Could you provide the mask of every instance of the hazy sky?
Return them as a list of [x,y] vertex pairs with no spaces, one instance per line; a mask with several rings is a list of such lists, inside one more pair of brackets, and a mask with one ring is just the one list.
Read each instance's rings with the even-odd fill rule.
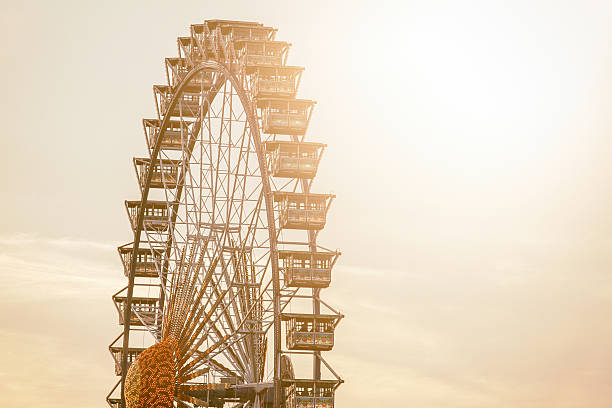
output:
[[163,58],[176,55],[176,36],[187,34],[189,25],[207,19],[251,19],[279,28],[277,38],[293,43],[288,63],[306,66],[299,96],[318,100],[307,139],[329,144],[314,189],[338,194],[320,243],[343,251],[326,298],[348,316],[339,327],[334,351],[327,358],[348,382],[337,391],[338,406],[406,406],[436,408],[608,408],[612,399],[612,238],[612,24],[612,3],[604,1],[482,1],[324,1],[294,2],[252,1],[0,2],[0,73],[3,77],[0,115],[4,128],[0,137],[2,198],[0,208],[0,406],[105,407],[104,397],[116,380],[107,346],[120,331],[110,296],[125,283],[115,247],[132,239],[122,200],[139,196],[131,158],[146,154],[141,118],[154,116],[152,85],[165,81]]

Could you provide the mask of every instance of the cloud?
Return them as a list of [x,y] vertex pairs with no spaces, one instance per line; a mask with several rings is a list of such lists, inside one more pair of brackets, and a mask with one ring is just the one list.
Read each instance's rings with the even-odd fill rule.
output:
[[340,405],[377,406],[399,404],[436,407],[564,407],[607,406],[609,374],[604,362],[612,358],[607,339],[612,335],[612,326],[607,323],[607,312],[612,306],[612,292],[598,287],[602,275],[600,269],[582,270],[556,264],[552,251],[549,259],[533,259],[520,254],[501,257],[496,254],[484,254],[472,262],[450,263],[420,259],[407,266],[407,271],[354,268],[342,264],[334,270],[334,286],[323,293],[323,297],[347,315],[338,328],[335,348],[329,359],[347,381],[337,393]]
[[[606,407],[610,375],[606,364],[612,357],[607,340],[612,334],[606,311],[612,309],[612,293],[600,285],[604,276],[599,268],[577,270],[571,261],[566,266],[546,257],[491,253],[473,257],[467,254],[457,266],[452,259],[413,256],[406,264],[406,270],[359,267],[339,263],[334,270],[333,285],[322,292],[323,299],[346,315],[337,329],[334,351],[323,356],[347,382],[337,392],[338,406],[380,406],[401,404],[445,408],[513,407],[528,408],[551,406],[563,408]],[[36,404],[52,408],[64,406],[68,400],[74,406],[104,406],[104,397],[114,383],[112,362],[106,347],[120,332],[110,295],[126,284],[114,245],[70,239],[48,239],[39,236],[21,235],[14,237],[0,236],[0,305],[5,312],[0,333],[0,347],[11,352],[0,355],[0,403],[6,406]],[[567,256],[570,261],[584,252],[580,248]]]
[[47,239],[30,235],[19,235],[14,237],[0,236],[0,282],[2,286],[2,294],[0,304],[27,302],[34,296],[47,299],[71,296],[81,296],[98,288],[106,290],[117,284],[122,269],[113,246],[109,244],[68,239]]
[[5,406],[39,405],[52,408],[70,405],[77,407],[105,406],[104,397],[113,384],[112,361],[106,347],[120,331],[117,321],[117,316],[111,301],[111,295],[125,284],[118,256],[111,244],[68,239],[52,239],[31,235],[19,235],[14,237],[0,236],[0,307],[4,310],[0,330],[0,347],[7,352],[0,353],[0,403]]

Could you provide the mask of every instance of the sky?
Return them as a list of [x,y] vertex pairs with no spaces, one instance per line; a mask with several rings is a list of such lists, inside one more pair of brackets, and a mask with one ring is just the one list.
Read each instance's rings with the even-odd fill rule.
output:
[[612,3],[604,1],[408,1],[326,1],[184,1],[180,2],[0,1],[0,119],[5,126],[0,141],[0,192],[0,383],[0,406],[105,407],[104,397],[116,381],[107,347],[119,332],[111,296],[125,283],[116,248],[132,238],[122,201],[139,195],[130,158],[146,154],[141,118],[154,116],[152,85],[165,81],[163,58],[176,55],[176,36],[187,34],[189,25],[208,19],[251,20],[279,28],[277,38],[293,43],[288,63],[306,67],[298,96],[318,100],[306,139],[328,143],[313,189],[337,194],[319,242],[342,252],[325,298],[347,316],[338,328],[334,350],[327,359],[347,382],[337,391],[337,406],[409,406],[435,408],[609,407],[612,393],[612,279],[608,270],[612,262],[612,146],[610,113],[612,106]]

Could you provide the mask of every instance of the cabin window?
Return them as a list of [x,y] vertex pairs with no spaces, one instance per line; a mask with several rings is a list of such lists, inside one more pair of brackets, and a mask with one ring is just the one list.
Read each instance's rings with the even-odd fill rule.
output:
[[333,325],[333,321],[329,320],[316,320],[315,326],[316,328],[316,332],[321,333],[333,333],[334,329]]

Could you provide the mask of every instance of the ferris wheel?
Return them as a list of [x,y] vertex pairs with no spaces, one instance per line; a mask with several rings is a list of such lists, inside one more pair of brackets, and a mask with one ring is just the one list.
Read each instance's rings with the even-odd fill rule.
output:
[[295,97],[304,68],[286,64],[290,43],[275,40],[276,29],[252,22],[211,20],[190,26],[190,35],[178,38],[178,57],[165,59],[167,84],[153,86],[157,118],[142,120],[148,156],[135,158],[133,162],[141,198],[124,202],[134,237],[133,241],[118,248],[128,284],[112,296],[123,330],[109,347],[119,380],[106,398],[110,407],[290,407],[333,408],[336,389],[344,382],[323,356],[334,347],[334,330],[344,316],[323,300],[320,292],[331,284],[333,267],[340,253],[321,246],[316,240],[325,223],[334,195],[310,192],[326,144],[308,141],[305,137],[315,102]]

